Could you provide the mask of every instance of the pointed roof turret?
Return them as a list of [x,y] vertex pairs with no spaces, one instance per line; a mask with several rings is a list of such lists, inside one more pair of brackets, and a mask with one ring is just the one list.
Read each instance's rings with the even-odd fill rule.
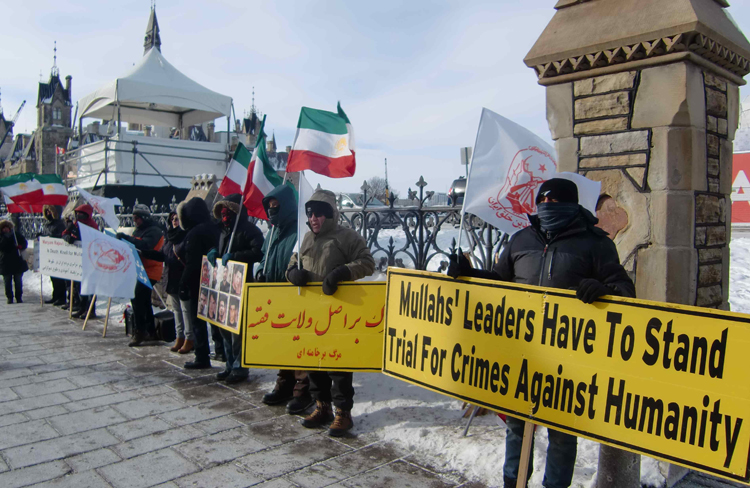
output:
[[152,48],[154,47],[161,52],[161,42],[159,28],[154,6],[152,6],[144,40],[144,55]]

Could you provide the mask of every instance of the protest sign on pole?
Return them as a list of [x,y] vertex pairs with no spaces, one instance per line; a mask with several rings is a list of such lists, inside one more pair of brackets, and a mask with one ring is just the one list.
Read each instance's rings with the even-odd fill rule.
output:
[[243,367],[304,370],[323,370],[380,372],[382,365],[383,318],[385,299],[385,282],[380,282],[341,283],[334,297],[323,294],[321,286],[303,286],[298,296],[296,286],[288,283],[258,283],[246,284],[244,294],[246,298],[243,341]]
[[41,274],[66,280],[71,280],[80,281],[82,277],[82,250],[80,244],[69,244],[62,239],[49,237],[40,237],[39,258],[39,270]]
[[129,246],[125,243],[85,225],[79,225],[82,245],[82,268],[81,295],[88,295],[92,294],[109,297],[133,298],[137,278],[136,261]]
[[108,198],[96,196],[77,186],[74,187],[79,193],[93,208],[95,213],[97,213],[105,222],[108,226],[116,231],[119,227],[120,223],[115,210],[115,205],[122,205],[120,198]]
[[574,297],[576,292],[479,279],[455,280],[440,274],[389,268],[387,287],[386,326],[383,357],[384,373],[424,387],[531,422],[738,481],[748,482],[748,456],[750,452],[750,388],[746,376],[750,363],[747,346],[750,341],[750,316],[718,310],[607,296],[588,306]]

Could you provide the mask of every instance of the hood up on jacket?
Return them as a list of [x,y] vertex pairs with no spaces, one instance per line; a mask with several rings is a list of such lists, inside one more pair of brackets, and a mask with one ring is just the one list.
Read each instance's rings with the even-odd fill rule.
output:
[[14,227],[13,223],[9,220],[3,219],[4,220],[0,220],[0,232],[4,232],[2,231],[6,228],[12,229],[10,230],[12,231]]
[[221,209],[226,208],[235,213],[235,215],[239,214],[240,208],[240,204],[242,195],[238,193],[227,196],[214,204],[212,212],[215,219],[221,221]]
[[44,205],[43,208],[43,215],[46,215],[47,210],[49,210],[52,216],[53,220],[62,218],[61,217],[62,211],[63,210],[62,206],[52,205]]
[[279,203],[280,209],[277,221],[278,227],[285,227],[295,223],[297,219],[297,201],[294,190],[289,184],[284,184],[276,187],[263,198],[262,203],[267,214],[269,206],[270,199],[276,199]]
[[88,204],[84,204],[75,208],[74,212],[80,212],[86,214],[86,219],[80,220],[78,222],[98,230],[99,229],[98,225],[92,217],[93,213],[93,207]]
[[[326,219],[321,228],[319,233],[325,233],[334,229],[338,226],[339,216],[339,212],[336,201],[336,195],[330,190],[319,189],[315,191],[308,201],[307,203],[315,201],[326,203],[331,207],[334,218]],[[308,228],[309,226],[309,222],[307,222]]]
[[180,222],[180,226],[182,229],[187,231],[202,223],[210,222],[211,218],[207,204],[202,198],[194,197],[189,200],[181,202],[177,208],[177,214]]

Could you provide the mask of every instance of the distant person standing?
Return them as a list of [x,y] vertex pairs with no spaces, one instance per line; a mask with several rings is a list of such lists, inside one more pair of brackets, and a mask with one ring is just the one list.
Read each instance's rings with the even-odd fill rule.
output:
[[197,317],[203,256],[218,244],[219,228],[212,222],[207,204],[202,198],[194,197],[189,200],[180,203],[177,208],[180,225],[186,232],[183,244],[177,256],[185,267],[180,280],[178,291],[183,314],[186,321],[191,321],[191,325],[195,338],[195,360],[185,363],[184,368],[189,369],[207,369],[211,368],[209,353],[208,333],[205,321]]
[[[339,282],[356,280],[371,275],[375,269],[375,263],[364,238],[351,229],[340,226],[335,194],[327,190],[317,190],[305,205],[305,209],[311,231],[304,236],[300,249],[302,267],[297,267],[298,257],[295,253],[290,261],[286,275],[289,282],[302,287],[311,281],[322,281],[322,289],[325,294],[332,295],[337,291]],[[310,391],[316,402],[316,410],[300,422],[307,428],[316,428],[331,423],[328,432],[330,436],[341,437],[354,426],[351,416],[354,392],[352,372],[324,371],[309,371]],[[332,414],[332,403],[336,408],[335,419]]]
[[[66,226],[61,218],[62,206],[44,205],[43,208],[44,222],[40,236],[55,238],[61,238]],[[50,277],[53,289],[52,298],[44,302],[57,306],[63,305],[66,301],[66,280],[54,277]]]
[[24,272],[28,270],[28,265],[21,255],[21,252],[27,248],[27,242],[23,235],[14,230],[14,224],[9,220],[2,220],[0,223],[0,274],[2,274],[4,280],[5,292],[8,304],[12,304],[14,296],[14,285],[15,287],[15,299],[17,303],[22,303],[23,285],[22,278]]
[[[75,208],[75,220],[69,224],[63,234],[63,239],[70,244],[81,240],[79,225],[86,225],[98,231],[99,227],[93,218],[93,209],[91,205],[87,204],[83,204]],[[77,311],[74,309],[73,317],[81,319],[85,318],[87,314],[91,298],[90,294],[85,296],[81,295],[79,302],[79,307]],[[80,292],[80,282],[76,282],[76,286],[72,289],[70,295],[73,296],[76,292]],[[96,318],[96,311],[94,307],[90,318]]]

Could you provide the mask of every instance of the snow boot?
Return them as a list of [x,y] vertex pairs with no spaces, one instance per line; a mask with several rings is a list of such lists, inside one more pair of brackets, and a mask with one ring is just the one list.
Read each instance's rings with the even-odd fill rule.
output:
[[185,342],[185,338],[178,338],[175,342],[175,343],[170,349],[171,352],[178,352]]
[[136,331],[132,337],[132,338],[128,345],[130,347],[135,347],[139,346],[143,343],[144,339],[144,335],[140,332]]
[[300,414],[306,411],[314,402],[310,394],[307,394],[298,396],[294,396],[292,400],[287,404],[287,413],[292,414]]
[[276,405],[288,402],[292,397],[292,393],[283,391],[282,390],[274,389],[273,391],[265,394],[262,399],[262,403],[269,405]]
[[330,423],[333,419],[331,404],[317,400],[316,404],[316,408],[313,413],[301,420],[301,425],[306,428],[317,428],[325,424]]
[[194,348],[194,343],[192,340],[186,339],[184,343],[177,353],[182,354],[186,354],[192,352]]
[[333,437],[342,437],[353,427],[353,423],[350,410],[345,410],[336,408],[336,413],[334,421],[329,427],[328,434]]

